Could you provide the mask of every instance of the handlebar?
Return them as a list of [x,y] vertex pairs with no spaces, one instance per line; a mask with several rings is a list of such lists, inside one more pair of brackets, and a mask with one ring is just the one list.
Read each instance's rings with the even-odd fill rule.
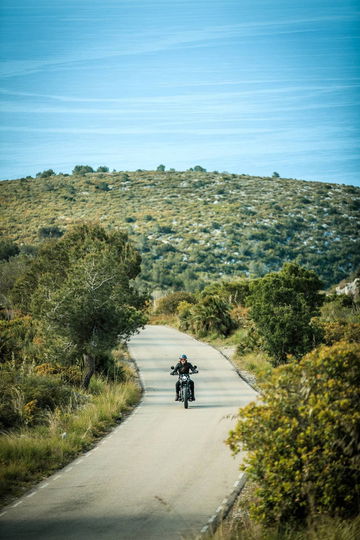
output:
[[[197,370],[194,371],[190,373],[188,373],[188,375],[192,374],[196,374],[200,372]],[[171,372],[170,375],[180,375],[179,373]]]

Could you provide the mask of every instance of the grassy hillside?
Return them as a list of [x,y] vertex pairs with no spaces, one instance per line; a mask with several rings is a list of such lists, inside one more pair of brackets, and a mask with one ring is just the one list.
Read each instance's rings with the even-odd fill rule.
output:
[[2,204],[2,235],[21,244],[35,244],[52,234],[60,234],[71,224],[84,220],[93,220],[110,227],[128,230],[143,255],[143,279],[153,287],[195,289],[206,281],[228,276],[250,275],[258,276],[280,268],[285,261],[293,260],[317,271],[328,287],[349,275],[360,263],[359,235],[360,187],[320,183],[278,178],[263,178],[223,173],[138,171],[134,172],[88,173],[84,176],[55,175],[47,178],[30,178],[0,182],[0,193]]

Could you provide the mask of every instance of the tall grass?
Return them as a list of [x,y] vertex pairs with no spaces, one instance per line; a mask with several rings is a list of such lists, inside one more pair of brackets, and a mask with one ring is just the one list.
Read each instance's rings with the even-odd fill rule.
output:
[[94,377],[90,389],[94,392],[89,397],[88,402],[74,413],[70,408],[60,408],[48,413],[48,420],[46,424],[30,428],[25,428],[13,433],[0,435],[0,501],[5,502],[12,496],[19,494],[31,484],[67,463],[79,453],[91,447],[95,440],[106,433],[140,398],[140,390],[136,382],[129,380],[120,384],[111,384],[98,377]]
[[255,376],[257,383],[260,383],[267,380],[271,374],[273,368],[266,353],[262,352],[255,351],[240,355],[237,353],[232,357],[232,361],[239,370],[244,370],[249,372]]
[[295,528],[290,525],[286,528],[282,530],[278,529],[263,529],[260,525],[253,524],[246,527],[238,527],[234,523],[232,527],[221,525],[215,535],[208,538],[214,540],[358,540],[360,537],[360,516],[353,519],[345,520],[321,516],[313,519],[301,528]]
[[356,540],[360,538],[360,516],[348,520],[317,515],[309,517],[306,522],[298,524],[290,523],[280,526],[269,528],[264,527],[250,518],[249,507],[255,500],[255,492],[256,486],[250,479],[239,497],[227,518],[222,522],[214,535],[209,534],[208,540]]

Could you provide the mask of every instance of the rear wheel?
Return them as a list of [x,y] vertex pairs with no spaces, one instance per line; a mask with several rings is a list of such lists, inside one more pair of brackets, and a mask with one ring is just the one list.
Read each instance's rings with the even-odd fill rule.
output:
[[188,407],[188,388],[186,385],[183,389],[184,404],[184,408],[187,409]]

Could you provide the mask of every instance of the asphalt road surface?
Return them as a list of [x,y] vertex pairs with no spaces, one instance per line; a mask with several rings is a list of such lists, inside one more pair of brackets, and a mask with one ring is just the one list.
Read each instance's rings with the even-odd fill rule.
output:
[[[47,479],[21,498],[0,511],[0,535],[1,539],[32,540],[96,539],[127,540],[177,540],[196,537],[232,490],[239,477],[239,457],[233,458],[224,441],[235,421],[232,417],[240,407],[255,399],[255,392],[240,379],[229,362],[215,349],[173,329],[162,326],[149,326],[131,339],[129,350],[138,365],[145,390],[143,400],[126,421],[118,426],[93,449]],[[174,402],[176,377],[170,377],[170,366],[176,364],[179,354],[187,354],[190,361],[198,366],[199,373],[192,376],[195,382],[196,400],[185,410],[182,403]]]

